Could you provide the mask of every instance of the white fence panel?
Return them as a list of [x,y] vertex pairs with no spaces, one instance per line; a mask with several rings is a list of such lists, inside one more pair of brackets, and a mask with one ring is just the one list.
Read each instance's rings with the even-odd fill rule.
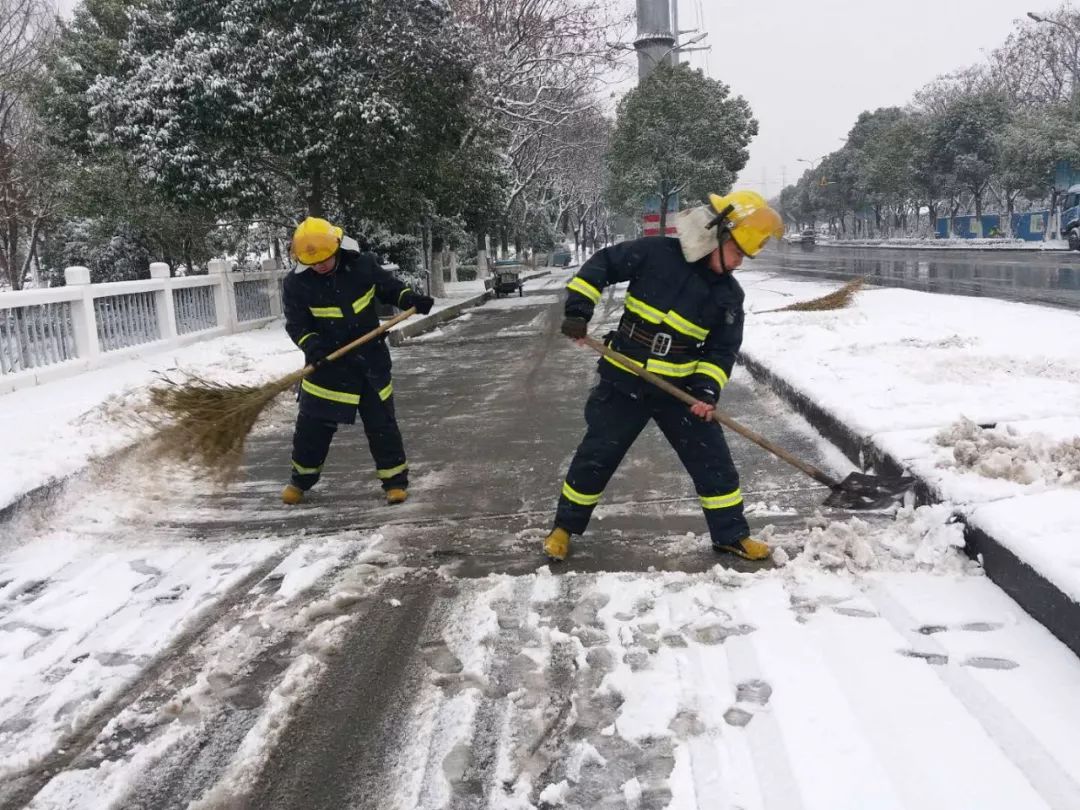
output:
[[67,287],[0,293],[0,393],[70,375],[146,351],[178,345],[259,326],[281,315],[281,272],[273,261],[264,262],[264,270],[251,273],[233,273],[225,262],[212,261],[209,275],[171,279],[168,264],[152,263],[150,280],[90,285],[88,269],[76,267],[65,270]]
[[14,373],[65,361],[77,357],[70,302],[61,301],[0,310],[0,374]]
[[98,297],[94,299],[94,305],[100,351],[113,351],[156,341],[162,338],[153,292],[138,292],[126,294]]
[[193,286],[173,290],[177,335],[184,335],[216,327],[218,323],[214,297],[216,289],[210,286]]

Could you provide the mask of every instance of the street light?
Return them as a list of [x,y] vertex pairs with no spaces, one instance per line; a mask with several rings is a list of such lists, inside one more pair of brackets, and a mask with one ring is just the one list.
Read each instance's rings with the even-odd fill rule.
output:
[[[609,44],[609,46],[619,50],[635,51],[640,56],[644,56],[654,68],[663,63],[673,54],[678,54],[687,52],[712,50],[710,45],[699,47],[688,47],[702,41],[708,36],[708,32],[702,32],[687,40],[681,42],[677,41],[677,37],[672,38],[674,44],[657,57],[640,48],[641,44],[652,38],[638,39],[632,44],[618,42]],[[679,31],[678,34],[693,33],[694,29],[686,31]]]
[[797,161],[809,164],[811,166],[811,170],[816,170],[817,163],[824,159],[827,156],[822,156],[818,158],[813,160],[801,158],[797,158]]

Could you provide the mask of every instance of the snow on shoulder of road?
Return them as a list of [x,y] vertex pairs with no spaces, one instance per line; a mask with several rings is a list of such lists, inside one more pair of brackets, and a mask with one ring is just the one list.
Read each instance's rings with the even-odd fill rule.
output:
[[[955,548],[960,536],[943,506],[906,511],[896,525],[854,522],[845,530],[823,524],[809,529],[819,550],[799,556],[779,570],[740,574],[718,566],[704,574],[620,572],[553,576],[546,567],[527,577],[496,576],[461,583],[437,644],[453,656],[454,667],[434,664],[388,772],[387,808],[439,808],[470,795],[465,773],[494,786],[492,808],[604,807],[603,797],[625,800],[627,806],[857,809],[967,806],[990,810],[1067,807],[1080,800],[1080,761],[1071,742],[1080,696],[1065,684],[1080,675],[1080,662],[995,587]],[[879,571],[870,558],[891,559]],[[848,540],[858,535],[865,548],[853,548]]]
[[193,373],[210,380],[242,384],[259,384],[291,372],[303,365],[303,355],[291,342],[278,321],[260,329],[196,343],[177,350],[163,351],[48,383],[0,395],[0,431],[4,437],[5,464],[0,475],[0,509],[27,493],[80,471],[95,458],[104,457],[133,443],[148,430],[133,416],[147,401],[147,390],[159,380],[159,374]]
[[1080,523],[1080,335],[1080,312],[986,299],[867,287],[856,295],[849,308],[828,311],[768,312],[796,301],[809,300],[835,288],[835,284],[786,280],[759,273],[739,273],[747,295],[747,321],[743,352],[908,467],[935,488],[941,498],[955,506],[1066,592],[1080,597],[1080,546],[1074,530]]

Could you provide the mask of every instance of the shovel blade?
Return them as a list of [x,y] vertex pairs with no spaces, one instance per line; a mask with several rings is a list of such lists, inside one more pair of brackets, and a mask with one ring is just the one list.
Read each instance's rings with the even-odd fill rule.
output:
[[832,493],[824,501],[824,505],[836,508],[855,510],[869,510],[886,508],[896,502],[913,486],[915,479],[907,476],[884,477],[862,473],[853,472],[834,486]]

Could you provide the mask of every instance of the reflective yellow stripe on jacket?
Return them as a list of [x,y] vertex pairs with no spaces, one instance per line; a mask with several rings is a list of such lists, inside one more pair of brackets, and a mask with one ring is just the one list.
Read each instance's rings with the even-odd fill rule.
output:
[[601,291],[590,283],[579,277],[575,277],[568,283],[567,288],[584,296],[590,300],[594,304],[598,303],[601,297]]
[[393,386],[392,382],[386,386],[378,392],[381,401],[386,401],[393,393]]
[[[684,378],[693,375],[697,369],[700,361],[691,361],[683,363],[673,363],[651,358],[645,364],[628,357],[627,359],[639,368],[644,368],[649,371],[661,376],[676,378]],[[633,373],[632,369],[628,368],[622,363],[605,356],[605,360],[620,369],[629,373]]]
[[729,378],[722,368],[712,363],[705,361],[698,361],[696,372],[707,376],[715,380],[719,385],[722,390],[725,387]]
[[297,343],[298,347],[302,347],[305,341],[318,334],[315,332],[311,332],[304,335],[299,339]]
[[627,295],[625,301],[625,309],[652,324],[659,325],[663,324],[696,341],[704,341],[710,332],[671,310],[666,313],[631,295]]
[[360,401],[360,395],[347,392],[336,391],[319,386],[306,379],[301,382],[301,388],[306,392],[316,397],[343,404],[352,405],[358,405]]
[[366,308],[372,302],[375,292],[375,288],[373,285],[362,297],[353,302],[352,307],[354,313],[358,314]]

